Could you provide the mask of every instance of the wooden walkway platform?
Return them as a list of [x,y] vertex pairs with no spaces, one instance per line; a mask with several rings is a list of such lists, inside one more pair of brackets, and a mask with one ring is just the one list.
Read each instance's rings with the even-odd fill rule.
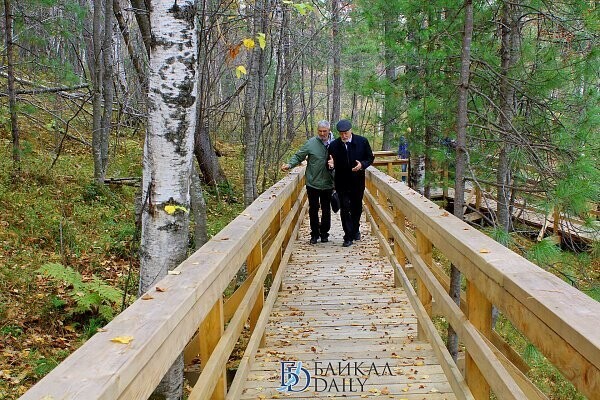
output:
[[[265,333],[265,343],[258,351],[244,388],[242,399],[307,398],[338,398],[353,399],[372,398],[425,399],[429,400],[456,399],[429,343],[417,341],[417,321],[406,295],[401,288],[394,288],[392,266],[380,256],[376,239],[370,235],[370,227],[363,221],[361,228],[363,239],[347,249],[342,247],[342,230],[338,214],[333,214],[332,231],[329,243],[309,244],[308,221],[306,217],[285,273],[282,288],[271,314]],[[300,373],[297,381],[292,378],[293,374],[285,374],[284,380],[290,380],[292,391],[277,391],[282,385],[282,361],[286,361],[285,368],[295,373],[299,360],[311,377],[309,384],[306,372]]]
[[[596,227],[590,226],[586,226],[583,221],[579,220],[567,219],[561,217],[559,223],[559,234],[564,237],[588,242],[592,242],[600,239],[598,227],[598,220]],[[513,211],[513,217],[524,224],[545,230],[553,231],[554,221],[554,216],[551,212],[547,215],[534,208],[530,207],[522,208],[516,205]],[[497,210],[497,204],[496,200],[487,196],[487,198],[481,201],[479,208],[488,212]],[[475,209],[477,206],[475,197],[468,189],[465,193],[465,202]],[[435,188],[431,193],[431,199],[437,199],[443,196],[442,189]],[[478,219],[475,213],[469,210],[465,214],[465,219]],[[448,188],[448,197],[454,200],[454,188]],[[470,214],[472,218],[466,215]],[[543,231],[540,238],[543,237]]]

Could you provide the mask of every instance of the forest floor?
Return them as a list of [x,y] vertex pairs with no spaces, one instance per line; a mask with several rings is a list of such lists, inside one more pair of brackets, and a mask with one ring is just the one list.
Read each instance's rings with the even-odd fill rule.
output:
[[[93,167],[90,149],[78,143],[67,141],[54,167],[50,168],[54,158],[54,138],[43,134],[23,135],[22,174],[16,181],[11,180],[11,148],[9,132],[0,131],[0,274],[0,399],[16,399],[83,343],[107,322],[95,306],[84,312],[78,310],[78,295],[71,286],[46,277],[38,270],[45,264],[56,263],[69,267],[81,274],[81,282],[93,282],[93,276],[127,294],[124,300],[102,302],[110,305],[115,314],[136,299],[139,261],[132,255],[134,250],[135,220],[134,201],[138,191],[137,187],[118,185],[99,187],[93,184]],[[241,147],[220,143],[221,161],[231,186],[204,190],[211,237],[243,210]],[[111,157],[107,177],[141,177],[142,137],[125,137],[111,144]]]
[[[93,306],[84,312],[78,311],[79,293],[70,285],[48,278],[38,270],[47,263],[57,263],[71,268],[81,274],[81,282],[92,282],[94,276],[126,293],[119,301],[103,301],[116,313],[133,301],[137,292],[138,259],[133,257],[136,241],[134,202],[138,191],[136,187],[117,185],[101,187],[92,184],[93,168],[90,149],[76,142],[67,142],[53,168],[55,140],[43,134],[23,135],[23,168],[21,179],[11,180],[10,133],[0,130],[0,278],[0,399],[16,399],[106,323],[98,307]],[[220,161],[231,185],[205,191],[210,237],[243,211],[243,174],[241,146],[219,143]],[[595,289],[600,286],[600,260],[587,253],[565,253],[560,259],[556,258],[548,269],[567,281],[572,278],[583,290],[598,299]],[[141,177],[142,138],[138,135],[121,138],[111,145],[111,155],[108,177]],[[533,244],[523,237],[515,236],[511,248],[525,255]],[[527,343],[508,327],[502,327],[522,351],[527,352]],[[540,379],[542,385],[556,386],[554,375],[544,370]],[[550,388],[550,392],[566,393],[552,398],[570,399],[569,390]]]

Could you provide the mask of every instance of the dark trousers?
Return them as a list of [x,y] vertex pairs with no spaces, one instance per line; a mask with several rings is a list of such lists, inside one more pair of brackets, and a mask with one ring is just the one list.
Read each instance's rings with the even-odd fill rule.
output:
[[348,240],[352,241],[358,233],[359,231],[360,220],[362,212],[362,201],[364,192],[364,188],[353,191],[339,192],[338,193],[340,200],[340,216],[344,233],[344,241]]
[[[328,237],[331,224],[331,197],[333,190],[329,189],[320,190],[307,186],[307,193],[309,205],[309,212],[311,232],[311,237],[316,238],[320,237],[324,238]],[[319,223],[319,208],[321,208],[321,223]]]

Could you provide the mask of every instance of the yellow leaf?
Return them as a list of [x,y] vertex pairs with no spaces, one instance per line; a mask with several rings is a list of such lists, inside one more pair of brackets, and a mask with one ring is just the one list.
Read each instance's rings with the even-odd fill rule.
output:
[[166,213],[170,215],[174,214],[176,210],[175,206],[171,205],[166,205],[164,209]]
[[109,340],[112,342],[114,342],[124,344],[129,344],[134,338],[131,336],[118,336],[120,337],[116,337]]
[[255,47],[255,43],[253,39],[247,38],[242,40],[243,44],[247,49],[251,49]]
[[148,294],[144,294],[141,298],[143,300],[150,300],[155,298],[153,297],[152,296]]
[[179,271],[169,270],[168,273],[168,275],[180,275],[181,273],[181,271]]
[[182,211],[185,213],[189,212],[188,211],[185,207],[177,205],[166,205],[164,208],[165,212],[170,215],[174,214],[177,210]]
[[490,250],[483,248],[478,251],[481,253],[490,253]]
[[263,33],[258,33],[256,36],[259,43],[260,48],[264,50],[266,46],[266,35]]
[[247,74],[247,72],[244,66],[243,65],[239,65],[236,69],[236,76],[237,78],[241,78],[242,74]]

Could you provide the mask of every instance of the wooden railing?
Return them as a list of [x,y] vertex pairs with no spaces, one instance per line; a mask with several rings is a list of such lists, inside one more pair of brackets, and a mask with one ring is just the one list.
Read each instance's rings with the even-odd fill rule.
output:
[[[387,174],[390,176],[397,176],[400,181],[404,176],[404,180],[408,182],[410,174],[409,172],[410,164],[409,159],[403,159],[399,158],[396,152],[392,151],[375,151],[374,153],[375,159],[372,165],[375,166],[386,166],[387,170]],[[396,174],[394,174],[394,166],[400,166],[400,171]],[[403,172],[402,170],[402,166],[406,166]]]
[[[176,268],[177,274],[167,276],[144,296],[135,302],[22,396],[23,400],[58,399],[143,399],[148,398],[177,357],[183,352],[188,359],[200,355],[202,371],[189,399],[207,399],[238,398],[251,361],[261,338],[269,311],[281,284],[283,266],[290,254],[290,239],[297,230],[306,206],[303,168],[298,168],[264,193],[239,216],[195,253]],[[227,361],[248,319],[257,333],[248,345],[233,382],[227,392],[225,373]],[[224,298],[224,292],[244,264],[247,268],[247,279],[229,298]],[[269,295],[265,303],[265,280],[269,273],[272,279]],[[129,344],[111,342],[116,337],[130,337]]]
[[[367,173],[367,191],[365,195],[368,219],[378,228],[372,230],[379,237],[382,250],[394,266],[396,283],[403,285],[408,293],[415,293],[411,301],[419,317],[419,334],[441,345],[437,332],[431,322],[434,310],[452,325],[466,349],[465,370],[467,385],[475,399],[489,399],[490,389],[500,399],[544,399],[544,395],[527,379],[523,372],[527,367],[513,349],[491,328],[492,304],[534,345],[545,355],[580,392],[592,399],[600,397],[600,304],[559,279],[501,245],[439,207],[405,185],[373,168],[368,168]],[[462,272],[466,279],[466,290],[459,308],[448,294],[449,278],[431,256],[434,247]],[[459,398],[469,398],[469,391],[460,391],[460,379],[451,379],[450,383]],[[450,361],[445,368],[448,378],[457,375]],[[440,360],[448,355],[438,348]],[[406,259],[411,265],[408,269]]]

